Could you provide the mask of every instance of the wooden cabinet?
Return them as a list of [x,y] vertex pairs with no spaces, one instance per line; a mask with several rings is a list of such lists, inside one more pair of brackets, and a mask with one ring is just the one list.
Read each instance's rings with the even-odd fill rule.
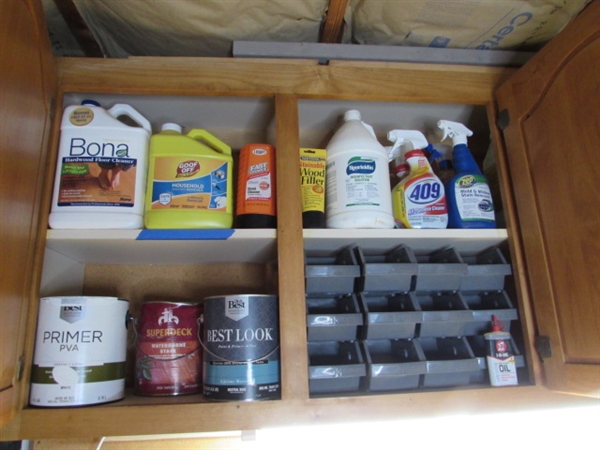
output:
[[30,296],[35,296],[36,277],[39,272],[35,267],[41,255],[38,237],[38,221],[42,216],[40,206],[50,123],[51,99],[55,92],[55,75],[51,63],[51,55],[48,51],[47,33],[38,18],[42,17],[41,5],[18,2],[4,2],[0,5],[1,39],[0,128],[1,160],[0,164],[1,192],[0,208],[1,224],[0,256],[1,260],[0,305],[0,336],[2,344],[0,374],[0,414],[3,423],[20,409],[22,402],[25,337],[24,332]]
[[[262,428],[271,426],[442,415],[448,413],[545,408],[550,405],[587,404],[594,400],[553,391],[599,396],[599,352],[597,262],[598,185],[593,168],[593,145],[588,153],[576,144],[598,142],[598,112],[594,105],[576,110],[577,116],[561,113],[574,103],[598,93],[597,70],[585,70],[589,61],[597,66],[600,5],[597,1],[524,69],[420,64],[344,62],[331,61],[327,67],[312,61],[195,58],[55,59],[56,69],[44,65],[50,51],[38,22],[39,6],[34,0],[21,0],[2,6],[2,217],[2,381],[2,439],[17,439],[157,434]],[[520,387],[496,389],[486,388],[323,398],[309,397],[304,290],[304,251],[333,251],[350,242],[381,249],[402,242],[429,250],[447,243],[474,250],[506,240],[509,244],[529,378]],[[134,299],[133,307],[152,296],[184,298],[249,291],[278,293],[280,305],[282,399],[277,401],[210,403],[197,396],[149,398],[131,396],[114,404],[82,408],[46,409],[27,407],[27,392],[39,295],[74,293],[118,295]],[[46,230],[62,107],[89,95],[107,102],[118,97],[150,115],[154,127],[167,120],[206,127],[235,148],[250,140],[265,140],[277,146],[278,230],[237,230],[231,239],[220,241],[139,241],[136,232],[122,231],[96,233]],[[389,113],[379,129],[395,125],[407,111],[424,120],[438,119],[439,111],[482,123],[495,145],[501,191],[507,226],[501,230],[302,230],[300,202],[298,147],[323,145],[339,113],[347,106]],[[16,57],[4,52],[15,28],[39,30],[39,38],[19,41],[25,46]],[[548,336],[554,354],[540,362],[534,347],[539,331]],[[7,177],[25,153],[36,163],[19,177]],[[4,96],[12,89],[28,92],[28,109],[23,112],[19,98]],[[551,64],[549,83],[542,83],[544,65]],[[5,217],[13,215],[19,224],[5,228]],[[520,138],[514,130],[537,132],[533,137]],[[504,82],[498,106],[493,91]],[[559,327],[557,332],[545,325],[548,317]],[[5,127],[4,116],[12,116],[15,126]],[[568,93],[564,104],[552,98]],[[518,99],[530,90],[531,101]],[[578,76],[577,89],[568,81]],[[56,114],[50,130],[49,112]],[[582,197],[571,201],[572,190]],[[19,377],[19,360],[25,361]],[[5,322],[15,328],[5,332]],[[56,89],[44,80],[55,80]]]
[[505,142],[507,164],[510,169],[512,189],[525,261],[526,275],[537,327],[539,345],[546,347],[543,365],[547,387],[557,391],[583,394],[598,393],[600,349],[600,212],[597,207],[600,196],[599,173],[589,159],[589,150],[595,148],[600,134],[600,112],[594,99],[600,92],[600,30],[598,23],[600,5],[595,1],[578,20],[498,91],[498,105]]

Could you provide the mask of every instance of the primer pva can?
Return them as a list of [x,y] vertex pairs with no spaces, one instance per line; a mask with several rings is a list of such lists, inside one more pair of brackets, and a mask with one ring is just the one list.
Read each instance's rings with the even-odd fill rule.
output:
[[157,301],[143,303],[136,329],[136,370],[134,391],[136,395],[164,396],[199,393],[201,389],[201,346],[199,338],[199,324],[201,313],[201,305],[197,303]]
[[204,346],[203,365],[203,394],[205,398],[219,400],[256,400],[279,399],[281,390],[280,378],[278,307],[277,297],[272,295],[255,295],[235,295],[208,297],[204,299],[203,328],[202,333]]
[[116,401],[124,398],[128,310],[129,304],[127,300],[111,297],[66,296],[41,298],[39,312],[34,356],[31,379],[30,402],[31,406],[56,407],[64,407],[90,405]]

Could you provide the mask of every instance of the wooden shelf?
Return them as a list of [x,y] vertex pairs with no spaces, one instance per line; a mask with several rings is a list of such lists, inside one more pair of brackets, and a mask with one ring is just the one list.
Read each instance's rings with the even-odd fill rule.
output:
[[312,256],[332,256],[342,249],[350,245],[359,245],[365,254],[380,253],[391,249],[400,244],[404,244],[410,247],[416,255],[428,254],[435,250],[449,246],[453,246],[461,255],[470,256],[488,248],[501,244],[508,238],[506,229],[445,229],[435,230],[415,229],[407,230],[401,229],[379,230],[308,229],[303,230],[305,251]]
[[276,259],[276,229],[224,229],[222,230],[49,230],[47,234],[46,247],[82,264],[121,264],[125,265],[142,264],[192,264],[215,263],[264,263]]

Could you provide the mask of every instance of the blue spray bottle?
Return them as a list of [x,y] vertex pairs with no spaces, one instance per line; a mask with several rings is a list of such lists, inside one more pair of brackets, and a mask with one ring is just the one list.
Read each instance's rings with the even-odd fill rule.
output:
[[472,131],[462,124],[445,120],[440,120],[437,125],[443,132],[443,140],[447,137],[451,137],[453,144],[453,161],[455,174],[447,183],[445,187],[448,210],[448,228],[496,228],[494,206],[488,181],[479,168],[467,145],[467,137],[472,136]]

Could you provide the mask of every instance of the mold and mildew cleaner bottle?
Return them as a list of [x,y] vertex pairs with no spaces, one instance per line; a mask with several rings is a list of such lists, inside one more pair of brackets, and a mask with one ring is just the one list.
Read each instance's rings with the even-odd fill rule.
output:
[[474,133],[461,123],[444,120],[440,120],[437,125],[443,132],[443,140],[450,136],[453,143],[453,162],[455,174],[446,185],[446,191],[449,219],[448,228],[496,228],[494,205],[488,181],[479,168],[467,145],[467,137]]
[[411,171],[393,188],[392,195],[394,217],[397,228],[446,228],[448,220],[447,208],[443,184],[434,173],[422,149],[427,147],[428,143],[423,133],[415,130],[393,130],[388,133],[388,140],[394,143],[390,152],[390,159],[397,159],[403,148],[406,148],[405,159]]
[[[96,101],[86,100],[80,105],[68,106],[63,112],[57,166],[49,224],[54,229],[143,229],[143,219],[148,147],[151,134],[151,126],[147,119],[129,105],[117,104],[108,110],[104,109]],[[139,126],[129,126],[118,119],[125,116],[133,120]]]
[[336,132],[326,147],[326,228],[359,228],[390,229],[394,227],[389,176],[388,152],[378,141],[371,126],[361,121],[361,113],[356,110],[348,110],[344,116],[345,122]]

